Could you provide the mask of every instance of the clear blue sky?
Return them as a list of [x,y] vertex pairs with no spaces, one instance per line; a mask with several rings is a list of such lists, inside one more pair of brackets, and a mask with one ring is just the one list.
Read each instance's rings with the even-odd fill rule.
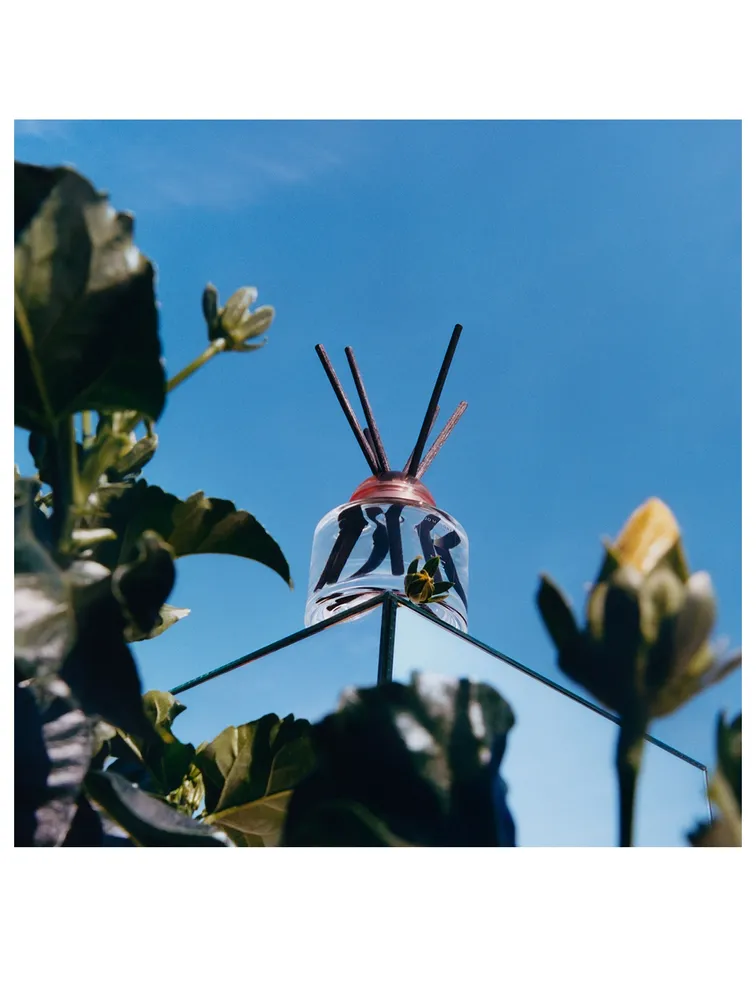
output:
[[[147,478],[182,497],[200,488],[252,511],[278,540],[293,567],[294,593],[265,568],[226,556],[182,559],[172,603],[191,607],[193,613],[158,640],[135,647],[147,686],[167,688],[302,627],[312,532],[321,515],[348,498],[367,470],[312,349],[322,341],[345,378],[344,345],[355,348],[392,462],[401,467],[414,441],[452,326],[465,327],[444,396],[442,419],[464,398],[470,407],[426,479],[438,503],[466,526],[471,546],[470,633],[550,677],[560,679],[533,601],[539,571],[548,570],[582,608],[583,587],[599,566],[601,535],[615,535],[632,509],[652,494],[671,505],[681,523],[692,567],[711,572],[720,601],[719,633],[741,643],[740,124],[725,122],[186,122],[18,123],[16,158],[46,164],[70,163],[110,193],[115,207],[135,212],[137,244],[158,263],[162,337],[169,373],[175,373],[203,349],[206,335],[199,305],[204,284],[213,281],[224,299],[240,285],[253,284],[278,314],[263,352],[218,358],[173,394],[159,428],[161,447]],[[714,715],[740,706],[740,674],[652,730],[660,737],[710,764]],[[22,435],[17,433],[17,461],[28,470]]]

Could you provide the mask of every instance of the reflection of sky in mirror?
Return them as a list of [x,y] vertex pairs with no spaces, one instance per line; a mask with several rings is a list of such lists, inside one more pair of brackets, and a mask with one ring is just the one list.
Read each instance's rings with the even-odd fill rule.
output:
[[350,686],[365,687],[375,685],[377,677],[380,624],[380,607],[369,612],[336,624],[316,634],[180,693],[177,697],[188,709],[176,719],[173,729],[179,738],[196,743],[212,738],[228,725],[240,725],[272,712],[282,716],[292,713],[297,717],[316,721],[335,709],[341,691]]
[[[414,669],[457,677],[464,676],[491,684],[509,701],[517,720],[510,735],[501,771],[509,788],[509,804],[515,818],[518,846],[613,846],[616,842],[617,832],[615,780],[613,762],[617,728],[613,721],[488,653],[466,640],[407,608],[398,607],[393,679],[406,682]],[[636,808],[636,842],[638,846],[684,846],[686,832],[707,815],[704,772],[664,749],[647,742]]]

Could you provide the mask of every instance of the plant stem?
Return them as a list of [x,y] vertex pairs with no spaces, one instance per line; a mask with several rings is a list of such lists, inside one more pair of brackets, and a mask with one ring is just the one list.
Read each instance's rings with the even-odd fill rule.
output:
[[21,333],[29,358],[30,367],[32,374],[49,427],[53,427],[55,423],[55,418],[47,392],[43,374],[36,352],[33,334],[24,305],[17,292],[14,292],[14,308],[15,318]]
[[89,446],[94,438],[93,423],[93,411],[87,410],[82,412],[82,422],[83,444],[85,448]]
[[62,554],[70,551],[73,531],[75,527],[77,512],[82,502],[78,463],[78,453],[74,417],[71,415],[61,419],[56,428],[56,434],[58,481],[53,490],[55,496],[54,513],[57,529],[56,533],[57,547]]
[[170,392],[217,354],[226,349],[227,344],[225,338],[218,338],[212,342],[204,352],[167,382],[166,392]]
[[623,718],[620,722],[620,731],[617,746],[616,759],[619,799],[619,826],[620,832],[619,847],[633,847],[633,834],[634,812],[637,782],[644,748],[646,723],[645,719],[633,718]]

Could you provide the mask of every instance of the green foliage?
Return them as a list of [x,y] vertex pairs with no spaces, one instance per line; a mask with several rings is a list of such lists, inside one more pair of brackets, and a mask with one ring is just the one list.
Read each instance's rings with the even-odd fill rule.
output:
[[195,816],[214,828],[222,830],[238,846],[278,846],[288,802],[294,788],[314,767],[314,754],[310,739],[311,724],[288,715],[282,720],[273,713],[239,727],[228,726],[213,740],[198,747],[182,743],[172,732],[172,723],[185,708],[171,693],[151,691],[144,696],[144,713],[151,723],[151,731],[140,739],[118,731],[107,733],[97,759],[115,758],[104,772],[118,774],[147,793],[160,796],[188,816]]
[[52,433],[61,418],[85,410],[101,411],[134,410],[152,419],[159,417],[165,401],[165,380],[161,362],[153,267],[133,244],[133,219],[128,214],[114,212],[104,194],[98,193],[88,181],[69,168],[47,168],[17,163],[15,167],[15,422],[20,427]]
[[167,393],[222,350],[237,350],[269,328],[274,313],[270,307],[248,312],[256,292],[242,288],[219,313],[221,337],[167,385],[161,358],[153,265],[133,244],[133,218],[113,210],[106,197],[72,169],[15,164],[15,423],[30,431],[29,448],[40,478],[15,477],[15,581],[16,843],[28,845],[71,846],[107,842],[120,834],[144,845],[227,846],[229,838],[193,817],[198,775],[194,748],[177,741],[170,728],[178,708],[172,697],[152,692],[142,699],[141,680],[128,643],[155,637],[190,612],[166,604],[175,582],[175,557],[199,553],[226,553],[262,562],[290,583],[290,570],[281,550],[253,516],[226,501],[195,493],[184,502],[139,478],[159,446],[153,422],[161,415]]
[[727,723],[723,712],[717,718],[716,740],[717,744],[717,768],[710,781],[709,795],[716,812],[712,821],[700,825],[688,835],[689,842],[695,847],[742,847],[742,714],[738,715],[731,723]]
[[415,673],[409,686],[392,683],[369,689],[348,691],[343,695],[338,710],[314,727],[312,736],[317,755],[317,768],[307,779],[299,783],[292,796],[285,828],[286,846],[514,846],[514,824],[506,806],[505,791],[499,770],[514,716],[508,703],[490,686]]
[[95,547],[96,558],[105,565],[113,568],[128,557],[136,541],[145,531],[157,531],[172,547],[175,557],[199,554],[229,554],[257,561],[272,569],[291,585],[289,566],[278,545],[252,515],[244,511],[238,511],[230,501],[207,497],[200,491],[183,501],[155,486],[148,486],[144,479],[122,489],[105,487],[100,494],[98,506],[101,515],[93,523],[110,526],[117,534],[117,539],[105,541]]
[[137,846],[154,847],[217,847],[228,846],[228,842],[224,835],[203,824],[196,822],[159,798],[144,792],[115,772],[91,771],[86,779],[85,788],[90,797],[99,805],[126,831]]

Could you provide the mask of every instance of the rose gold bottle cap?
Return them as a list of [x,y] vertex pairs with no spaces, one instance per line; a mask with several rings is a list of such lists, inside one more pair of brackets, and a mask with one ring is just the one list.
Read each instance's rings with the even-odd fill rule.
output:
[[389,472],[379,476],[371,476],[360,484],[350,498],[350,502],[360,502],[372,500],[380,502],[392,502],[399,501],[421,503],[435,508],[435,502],[433,496],[424,484],[414,477],[408,477],[402,472]]

